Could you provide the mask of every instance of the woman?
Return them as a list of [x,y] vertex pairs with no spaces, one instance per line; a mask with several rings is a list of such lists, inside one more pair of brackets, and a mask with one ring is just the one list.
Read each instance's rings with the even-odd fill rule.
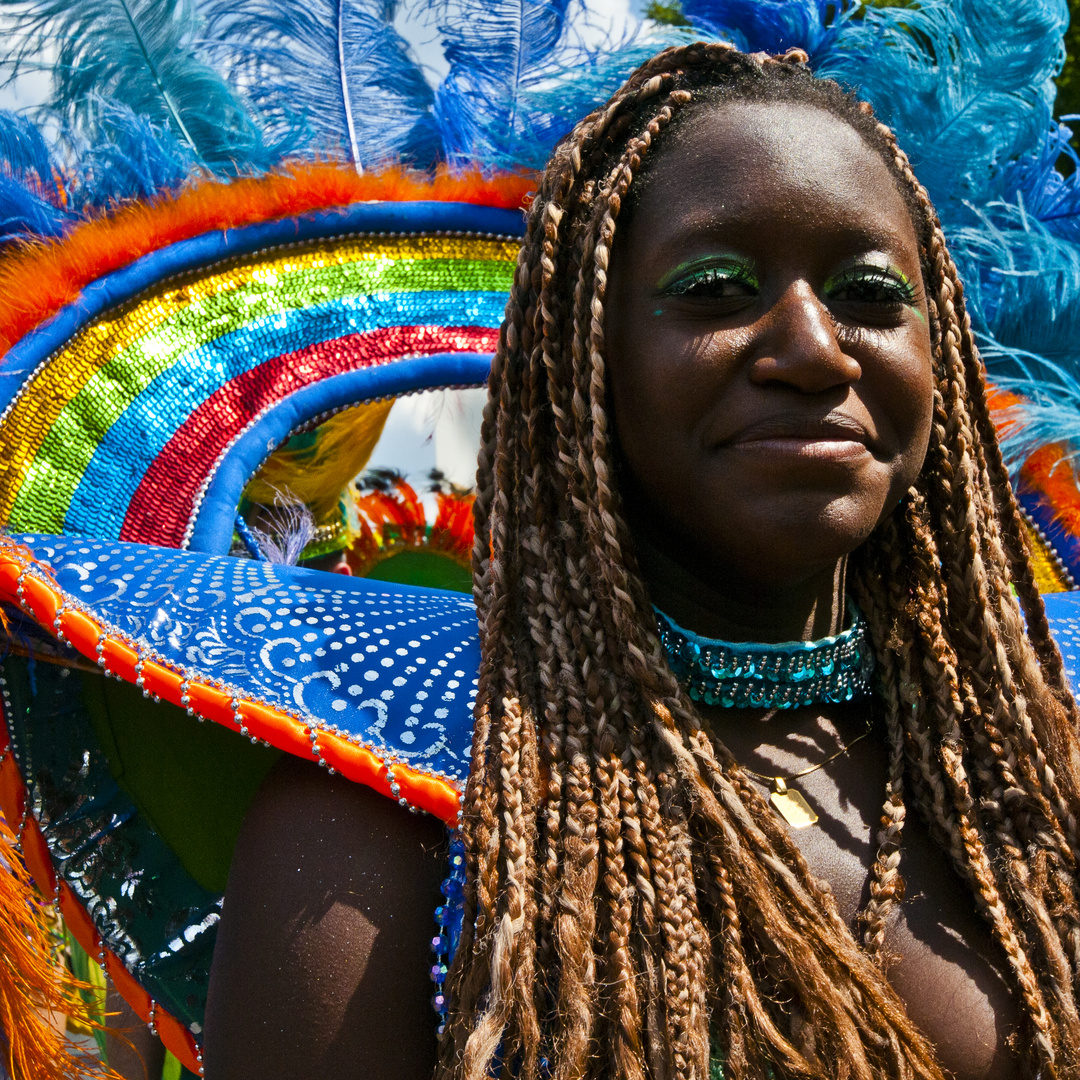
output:
[[[797,51],[776,59],[696,44],[660,53],[558,146],[534,203],[492,375],[480,457],[474,571],[483,647],[472,766],[464,804],[465,920],[449,983],[450,1015],[437,1066],[439,1076],[704,1077],[719,1066],[726,1077],[1067,1077],[1080,1070],[1080,1028],[1075,989],[1080,927],[1074,871],[1078,795],[1076,713],[1032,578],[1017,512],[994,437],[960,286],[929,200],[888,131],[834,84],[812,78]],[[427,995],[413,963],[440,863],[437,829],[301,763],[272,772],[247,820],[233,865],[211,983],[206,1048],[207,1076],[425,1076],[436,1062],[421,1019]],[[789,644],[765,653],[787,672],[773,685],[739,683],[749,644],[820,642],[817,652]],[[859,641],[864,619],[875,662],[872,697]],[[726,650],[731,664],[711,672],[697,656]]]

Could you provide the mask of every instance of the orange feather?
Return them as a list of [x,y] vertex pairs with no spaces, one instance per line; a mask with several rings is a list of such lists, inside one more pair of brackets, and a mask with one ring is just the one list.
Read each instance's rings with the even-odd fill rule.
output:
[[68,1016],[87,1027],[98,1026],[78,990],[92,988],[72,980],[57,953],[57,942],[41,897],[36,893],[16,848],[15,839],[6,821],[0,816],[0,1029],[6,1035],[0,1054],[8,1074],[17,1080],[103,1080],[120,1078],[73,1047],[54,1023],[54,1016]]
[[79,225],[58,242],[27,241],[13,246],[0,260],[0,354],[64,306],[74,301],[87,284],[170,244],[207,233],[364,201],[454,201],[506,208],[523,208],[537,181],[531,173],[486,175],[479,170],[452,173],[441,169],[433,178],[398,168],[359,176],[354,169],[328,163],[292,163],[282,173],[225,182],[214,179],[197,180],[174,195],[149,203],[131,203]]

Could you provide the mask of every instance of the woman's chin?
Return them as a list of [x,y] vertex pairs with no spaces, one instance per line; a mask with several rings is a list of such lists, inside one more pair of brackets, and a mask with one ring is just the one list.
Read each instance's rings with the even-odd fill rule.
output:
[[809,508],[804,498],[798,506],[782,505],[745,517],[732,513],[712,522],[714,527],[695,530],[694,543],[699,554],[697,560],[702,567],[722,567],[725,578],[737,577],[773,588],[794,586],[833,570],[837,564],[864,544],[880,520],[881,506],[838,505],[834,502]]

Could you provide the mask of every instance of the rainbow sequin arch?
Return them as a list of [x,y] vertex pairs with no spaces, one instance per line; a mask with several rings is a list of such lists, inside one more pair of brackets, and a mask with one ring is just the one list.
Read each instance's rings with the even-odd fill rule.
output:
[[486,381],[523,227],[521,210],[450,201],[418,200],[404,203],[369,202],[211,232],[171,243],[86,286],[77,297],[16,343],[0,361],[0,521],[7,529],[125,540],[218,553],[228,552],[242,487],[270,452],[298,427],[346,406],[432,387],[479,385]]
[[[197,185],[157,204],[139,205],[80,226],[64,240],[8,258],[0,309],[0,343],[13,343],[0,360],[0,525],[6,529],[118,539],[218,553],[229,551],[240,492],[262,461],[296,429],[346,406],[433,387],[479,385],[485,381],[514,267],[530,176],[443,175],[426,182],[396,171],[363,177],[332,164],[296,167],[261,179]],[[1080,578],[1080,485],[1061,447],[1045,446],[1021,470],[1018,491],[1043,591],[1068,591]]]

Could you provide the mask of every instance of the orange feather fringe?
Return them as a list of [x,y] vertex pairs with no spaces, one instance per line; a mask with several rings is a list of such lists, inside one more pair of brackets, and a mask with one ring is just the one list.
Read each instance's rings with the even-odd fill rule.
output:
[[[1073,464],[1068,458],[1068,448],[1061,444],[1053,443],[1041,447],[1028,457],[1019,473],[1019,489],[1036,494],[1053,512],[1054,517],[1072,536],[1080,536],[1080,480]],[[1023,403],[1021,397],[988,384],[987,389],[987,400],[993,414],[999,437],[1005,437],[1017,422],[1015,408]]]
[[345,555],[354,576],[366,576],[382,561],[404,550],[421,549],[444,554],[466,568],[470,568],[473,537],[473,506],[475,494],[452,490],[436,490],[437,515],[433,526],[428,526],[423,504],[412,486],[399,476],[393,478],[388,490],[373,490],[353,495],[359,519],[357,533]]
[[1045,504],[1052,508],[1054,518],[1074,537],[1080,536],[1080,486],[1074,466],[1066,457],[1067,449],[1059,444],[1051,444],[1038,450],[1025,462],[1020,475],[1021,487],[1030,489],[1039,495]]
[[0,1028],[7,1044],[3,1046],[3,1062],[13,1080],[81,1080],[85,1078],[121,1078],[70,1044],[53,1021],[54,1016],[68,1016],[87,1027],[98,1026],[78,990],[91,988],[73,980],[57,954],[57,943],[44,906],[17,851],[15,838],[4,818],[0,817]]
[[523,207],[537,182],[532,174],[485,175],[478,170],[459,172],[440,171],[432,178],[398,168],[364,176],[336,163],[295,163],[279,174],[229,181],[199,180],[174,195],[149,203],[131,203],[80,225],[59,241],[18,243],[0,261],[0,354],[65,305],[74,301],[85,285],[170,244],[202,234],[364,201],[456,201],[511,209]]

